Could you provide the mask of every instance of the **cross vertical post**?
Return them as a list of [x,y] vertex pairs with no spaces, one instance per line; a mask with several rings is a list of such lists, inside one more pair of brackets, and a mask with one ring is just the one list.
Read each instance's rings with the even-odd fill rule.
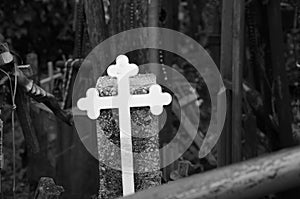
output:
[[130,94],[130,92],[129,77],[127,78],[118,79],[118,93],[119,97],[124,99],[119,101],[120,106],[119,107],[120,138],[121,156],[122,177],[123,195],[124,196],[129,195],[134,193],[134,176],[133,161],[132,146],[131,125],[130,114],[130,108],[128,105],[128,101]]

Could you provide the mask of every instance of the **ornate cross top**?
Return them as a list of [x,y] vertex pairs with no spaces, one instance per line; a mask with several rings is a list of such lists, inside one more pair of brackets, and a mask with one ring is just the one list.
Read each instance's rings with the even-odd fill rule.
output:
[[90,119],[97,119],[100,115],[100,109],[109,109],[118,108],[119,112],[120,141],[121,149],[122,182],[123,188],[123,196],[134,193],[134,176],[132,146],[131,126],[130,107],[150,107],[150,111],[155,115],[161,114],[163,110],[163,106],[171,103],[172,99],[171,95],[168,93],[162,93],[161,86],[157,84],[150,86],[148,94],[134,95],[130,95],[130,83],[129,78],[138,74],[139,69],[137,65],[129,63],[129,59],[124,55],[119,55],[116,60],[116,65],[109,66],[107,71],[109,76],[117,78],[118,86],[118,96],[112,96],[100,97],[97,88],[89,88],[86,94],[87,97],[79,99],[77,105],[80,110],[86,110],[87,114]]

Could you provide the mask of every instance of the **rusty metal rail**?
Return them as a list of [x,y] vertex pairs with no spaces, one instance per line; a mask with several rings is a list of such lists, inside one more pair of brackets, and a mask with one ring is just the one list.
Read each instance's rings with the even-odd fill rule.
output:
[[130,199],[196,199],[200,198],[211,199],[216,199],[220,198],[225,199],[237,199],[263,196],[270,193],[274,193],[298,186],[300,186],[300,147],[287,149],[275,153],[236,164],[195,175],[167,184],[131,195],[123,198]]

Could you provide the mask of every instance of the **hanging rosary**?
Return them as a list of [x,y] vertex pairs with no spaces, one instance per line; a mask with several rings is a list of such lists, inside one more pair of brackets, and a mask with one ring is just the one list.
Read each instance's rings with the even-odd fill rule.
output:
[[131,1],[130,4],[130,10],[129,8],[130,12],[130,29],[133,29],[134,27],[134,13],[135,7],[133,1]]
[[[168,79],[167,72],[164,64],[165,62],[164,51],[160,49],[158,52],[159,58],[159,63],[160,63],[162,67],[163,78],[167,83]],[[159,26],[162,27],[163,27],[165,22],[163,21],[165,20],[159,20],[161,19],[160,14],[161,16],[161,12],[159,12],[159,16],[157,16],[158,18]],[[161,10],[162,10],[162,5],[161,0],[159,0],[159,2],[158,9]]]
[[63,84],[63,99],[61,107],[63,110],[65,107],[66,101],[68,94],[69,86],[71,81],[72,75],[73,70],[72,67],[68,67],[72,61],[72,59],[68,59],[65,63],[64,73]]
[[[140,1],[135,1],[131,0],[130,3],[129,13],[130,19],[130,29],[136,28],[135,18],[136,18],[135,14],[137,14],[137,8],[139,7],[140,3]],[[168,78],[166,69],[164,63],[165,62],[164,58],[164,54],[163,50],[158,50],[158,56],[159,60],[158,60],[162,67],[163,78],[167,83]],[[163,22],[161,21],[159,21],[160,25],[158,26],[163,26]],[[159,8],[161,7],[161,3],[159,0],[160,5],[158,6]],[[151,0],[149,0],[148,3],[149,4],[151,4]],[[159,16],[158,17],[159,19]]]
[[159,63],[160,63],[162,67],[162,71],[164,78],[164,79],[167,83],[168,79],[167,73],[164,63],[164,54],[163,50],[159,50]]
[[[296,118],[300,118],[300,99],[297,97],[300,96],[300,83],[299,81],[300,77],[298,78],[296,78],[296,82],[294,82],[295,89],[293,94],[296,98],[292,105],[293,106],[295,106],[296,110]],[[294,55],[296,70],[296,77],[298,77],[298,71],[300,74],[300,64],[298,61],[298,45],[296,39],[296,35],[293,35],[293,47]],[[297,3],[295,3],[295,10],[294,19],[293,30],[293,34],[299,34],[298,22],[299,18],[300,11],[299,8],[299,4]]]

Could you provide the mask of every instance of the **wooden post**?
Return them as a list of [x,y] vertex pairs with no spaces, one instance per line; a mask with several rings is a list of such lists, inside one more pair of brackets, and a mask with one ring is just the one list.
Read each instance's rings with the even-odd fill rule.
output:
[[197,199],[201,198],[210,199],[231,199],[254,198],[259,198],[271,193],[276,193],[283,190],[294,187],[299,185],[300,175],[300,147],[282,151],[263,157],[257,158],[229,166],[209,171],[201,174],[197,174],[186,178],[180,179],[175,182],[163,185],[152,189],[146,190],[124,198],[125,199],[180,199]]
[[104,8],[103,1],[95,0],[84,0],[85,14],[87,26],[87,30],[89,34],[90,43],[92,48],[96,47],[101,42],[108,37],[108,33],[107,26],[105,22]]
[[275,104],[277,112],[279,125],[279,129],[280,147],[282,148],[291,146],[295,144],[292,134],[291,124],[292,118],[290,104],[290,98],[286,73],[284,61],[284,51],[283,53],[284,46],[282,25],[281,18],[280,4],[280,0],[273,0],[269,2],[267,9],[269,26],[269,35],[270,41],[271,57],[273,76],[273,85],[275,93]]
[[231,151],[232,155],[232,162],[236,162],[241,161],[242,157],[241,135],[242,129],[242,85],[243,75],[244,51],[244,8],[245,4],[244,0],[234,0],[233,11],[233,35],[232,40],[233,43],[232,52],[232,105],[233,103],[232,110],[232,147]]
[[[158,21],[159,15],[159,11],[160,7],[159,2],[161,0],[152,0],[149,5],[148,12],[148,26],[151,27],[158,27],[159,25],[159,19]],[[159,63],[159,55],[158,50],[154,49],[156,50],[150,50],[149,53],[149,60],[154,63]],[[154,40],[153,43],[157,43],[158,42],[158,38],[156,30],[151,33],[155,35],[154,37],[153,35]],[[155,74],[158,74],[159,71],[154,71],[157,69],[150,68],[150,71]]]
[[[151,114],[150,109],[146,107],[144,108],[131,108],[133,150],[136,154],[134,154],[134,171],[135,191],[139,191],[145,189],[155,186],[160,185],[161,181],[159,150],[158,129],[158,117]],[[117,110],[101,110],[97,123],[97,136],[99,161],[100,181],[99,198],[116,198],[122,196],[122,179],[121,164],[119,121]],[[156,83],[155,76],[153,75],[147,74],[145,75],[140,75],[130,78],[130,88],[131,94],[140,94],[147,93],[150,86]],[[113,96],[117,94],[117,79],[105,76],[99,78],[96,86],[101,96]],[[137,158],[136,153],[140,155],[142,151],[147,153]]]
[[233,82],[232,87],[232,92],[227,92],[227,113],[225,125],[219,141],[218,152],[218,163],[220,167],[233,162],[237,162],[241,160],[241,150],[242,108],[242,77],[243,79],[242,73],[244,50],[244,0],[223,0],[222,17],[222,25],[221,48],[221,66],[220,68],[223,79],[227,81]]
[[[233,19],[233,0],[223,0],[222,5],[222,19],[221,42],[221,62],[220,69],[222,78],[232,83],[232,31],[233,23],[232,25]],[[227,108],[226,119],[224,127],[221,135],[219,141],[217,150],[218,152],[218,166],[223,166],[231,163],[231,137],[232,125],[231,127],[232,121],[232,98],[230,92],[227,92]]]
[[257,122],[256,117],[252,111],[249,111],[243,119],[244,119],[244,128],[246,132],[245,133],[245,152],[246,150],[245,158],[247,159],[255,157],[257,157],[257,148],[258,141],[256,133],[257,133]]
[[[121,0],[123,1],[115,0],[110,1],[111,16],[111,20],[109,25],[109,29],[110,35],[114,35],[124,31],[136,28],[145,27],[149,26],[149,13],[148,15],[149,7],[149,3],[151,3],[151,6],[155,6],[153,0],[149,1],[133,0]],[[131,61],[139,65],[146,63],[148,63],[148,52],[144,50],[135,50],[137,51],[128,53],[128,56]],[[155,24],[156,20],[151,18],[151,24]],[[115,45],[123,45],[121,44],[112,44]],[[123,43],[127,42],[125,39]],[[113,46],[111,49],[113,50]],[[154,11],[156,10],[151,10]],[[136,38],[139,39],[141,38]]]
[[50,79],[48,86],[48,88],[49,90],[47,91],[51,93],[54,86],[54,82],[53,77],[54,73],[53,68],[53,62],[49,62],[47,63],[48,69],[48,76]]

